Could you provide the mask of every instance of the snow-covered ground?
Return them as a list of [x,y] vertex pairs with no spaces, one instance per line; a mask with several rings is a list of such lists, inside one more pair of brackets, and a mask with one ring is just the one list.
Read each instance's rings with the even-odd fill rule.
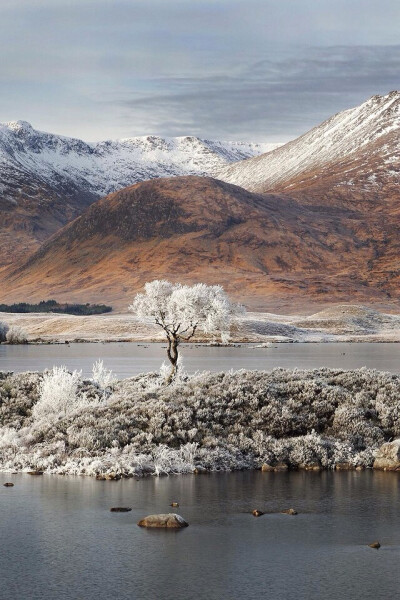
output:
[[[287,316],[268,313],[247,313],[240,320],[232,333],[232,341],[261,343],[298,341],[309,342],[346,341],[377,341],[400,342],[400,315],[383,313],[371,308],[355,305],[339,305],[308,316],[294,315]],[[40,313],[30,314],[0,313],[0,321],[21,327],[27,334],[30,341],[40,339],[44,341],[62,342],[75,340],[90,341],[161,341],[162,335],[158,327],[139,323],[132,314],[109,314],[86,317]]]

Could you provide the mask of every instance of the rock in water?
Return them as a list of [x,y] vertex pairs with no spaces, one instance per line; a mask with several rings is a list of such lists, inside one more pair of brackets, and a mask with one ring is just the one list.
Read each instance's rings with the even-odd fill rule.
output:
[[388,442],[382,445],[377,452],[375,460],[373,466],[374,469],[389,471],[400,471],[400,439],[396,439],[391,442]]
[[169,505],[172,507],[179,507],[179,503],[177,502],[173,502]]
[[293,515],[293,516],[298,514],[296,510],[292,508],[288,508],[290,509],[286,509],[282,511],[281,510],[281,514],[284,514]]
[[141,527],[156,528],[183,528],[189,525],[180,515],[173,513],[169,513],[167,514],[160,514],[150,515],[140,520],[137,525]]
[[132,510],[132,508],[128,507],[113,507],[109,509],[111,510],[109,511],[114,512],[128,512]]
[[261,511],[257,509],[256,509],[252,511],[252,515],[256,517],[262,516],[264,513]]
[[11,482],[7,482],[3,484],[5,488],[6,487],[13,487],[14,485],[15,484]]
[[381,547],[381,543],[380,545],[379,541],[376,541],[370,544],[368,544],[369,547],[375,549],[379,549]]
[[36,470],[38,471],[28,471],[27,474],[34,476],[36,476],[43,475],[43,471],[42,471]]

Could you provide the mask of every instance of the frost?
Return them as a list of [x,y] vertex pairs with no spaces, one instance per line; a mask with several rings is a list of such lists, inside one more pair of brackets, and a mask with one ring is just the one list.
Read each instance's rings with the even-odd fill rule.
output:
[[[305,370],[242,371],[225,373],[200,373],[165,387],[161,374],[149,373],[113,383],[106,396],[98,382],[82,380],[77,372],[70,373],[62,366],[43,373],[0,374],[0,469],[5,470],[23,470],[38,469],[53,473],[85,474],[114,473],[124,476],[188,473],[199,467],[214,471],[259,468],[263,463],[274,464],[284,462],[291,468],[319,465],[324,468],[332,468],[339,463],[371,467],[377,449],[386,441],[400,436],[400,376],[366,369],[348,371],[327,369]],[[108,372],[97,364],[96,372]]]

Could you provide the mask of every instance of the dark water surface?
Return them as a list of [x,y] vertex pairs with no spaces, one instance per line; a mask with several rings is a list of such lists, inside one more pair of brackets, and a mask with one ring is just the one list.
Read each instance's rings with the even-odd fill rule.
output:
[[[350,369],[364,367],[393,372],[400,372],[400,343],[302,343],[288,344],[284,343],[267,348],[257,348],[252,345],[243,345],[239,347],[212,347],[193,345],[183,346],[182,351],[184,366],[189,373],[197,370],[226,371],[232,369],[271,369],[275,367],[296,368],[314,368],[323,366]],[[66,345],[38,345],[12,346],[0,345],[0,370],[20,372],[30,370],[41,371],[54,365],[65,365],[70,369],[82,370],[84,376],[89,376],[94,362],[99,358],[103,359],[106,367],[113,370],[116,375],[121,378],[148,371],[158,371],[166,356],[165,344],[108,343],[104,344],[85,343]]]
[[[14,488],[0,487],[0,540],[0,598],[20,600],[243,600],[357,600],[393,599],[398,597],[400,584],[400,473],[363,472],[283,473],[246,472],[103,482],[84,477],[40,476],[0,474],[0,483],[14,481]],[[136,527],[136,521],[147,514],[168,511],[172,500],[180,501],[179,512],[191,525],[180,531],[152,531]],[[119,505],[133,507],[130,513],[111,513],[108,508]],[[294,506],[300,513],[295,518],[277,512]],[[270,513],[256,519],[249,513],[254,507]],[[381,550],[369,549],[366,544],[375,540],[382,542]]]

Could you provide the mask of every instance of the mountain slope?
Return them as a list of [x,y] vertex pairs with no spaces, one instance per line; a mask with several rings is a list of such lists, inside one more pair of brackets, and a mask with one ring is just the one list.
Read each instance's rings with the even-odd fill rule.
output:
[[172,138],[140,137],[90,144],[79,140],[36,131],[29,123],[18,121],[0,125],[0,266],[10,262],[34,249],[62,226],[77,216],[92,202],[102,196],[136,182],[156,177],[187,174],[203,174],[210,173],[228,163],[261,153],[277,145],[239,142],[214,142],[193,137]]
[[146,181],[112,194],[96,202],[83,214],[52,237],[23,265],[9,274],[2,286],[0,301],[7,302],[29,298],[33,301],[53,296],[60,300],[103,301],[125,309],[133,294],[147,281],[157,278],[168,278],[176,281],[220,283],[232,294],[254,308],[296,310],[300,307],[352,301],[389,305],[399,299],[399,279],[382,264],[380,269],[372,270],[377,253],[384,257],[387,252],[399,253],[400,244],[387,243],[389,234],[385,219],[353,210],[319,206],[307,206],[285,195],[260,195],[211,178],[189,176]]
[[221,179],[256,192],[278,191],[292,194],[301,191],[306,192],[301,196],[304,202],[308,195],[309,202],[320,201],[330,201],[336,197],[336,204],[343,204],[360,194],[367,200],[378,193],[384,193],[400,182],[400,152],[399,143],[400,121],[400,92],[392,92],[385,96],[375,96],[361,105],[337,114],[302,136],[269,153],[228,166],[218,171],[217,176]]

